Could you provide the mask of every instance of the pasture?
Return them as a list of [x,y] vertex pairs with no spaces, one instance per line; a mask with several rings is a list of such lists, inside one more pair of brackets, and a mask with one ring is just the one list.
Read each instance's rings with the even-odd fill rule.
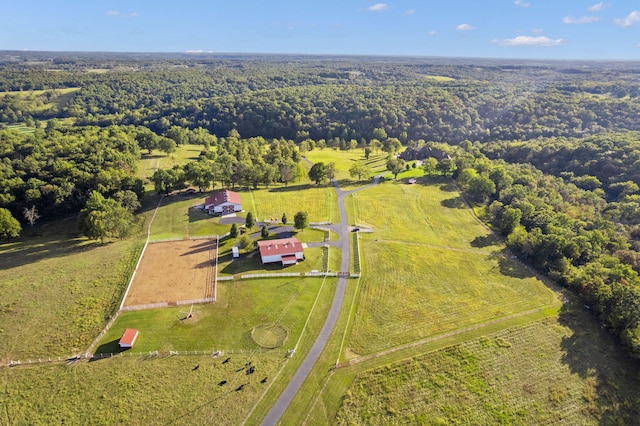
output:
[[10,359],[22,359],[30,357],[65,356],[84,351],[98,334],[109,316],[116,310],[142,248],[142,243],[135,238],[127,240],[101,244],[78,237],[75,220],[63,220],[36,226],[37,236],[26,236],[17,241],[0,243],[0,339],[3,343],[0,353],[0,360],[6,362]]
[[[66,365],[62,364],[42,365],[35,368],[6,368],[0,376],[0,385],[4,391],[0,395],[0,424],[159,424],[186,425],[210,423],[236,425],[243,421],[255,403],[265,392],[286,360],[280,353],[258,353],[254,354],[232,354],[219,358],[208,356],[148,357],[121,357]],[[249,358],[256,370],[249,375],[245,364]]]
[[176,151],[170,154],[163,153],[157,150],[150,154],[143,150],[141,152],[141,158],[138,165],[138,174],[141,179],[149,179],[157,169],[169,169],[176,165],[182,166],[187,163],[198,159],[201,151],[204,149],[204,145],[185,144],[177,147]]
[[322,282],[321,278],[274,278],[257,280],[225,281],[218,281],[217,302],[194,306],[192,319],[184,319],[191,306],[185,306],[138,311],[123,312],[105,335],[96,349],[96,353],[118,353],[117,342],[125,328],[137,328],[140,332],[140,336],[133,351],[207,350],[257,350],[260,346],[252,339],[251,332],[254,327],[277,324],[288,330],[288,337],[282,350],[294,346],[317,295]]
[[444,349],[359,372],[350,384],[336,418],[330,420],[330,424],[390,424],[401,423],[424,424],[636,424],[639,415],[640,391],[638,361],[629,359],[581,308],[577,305],[564,309],[560,316],[505,330]]
[[534,276],[518,264],[501,256],[442,248],[434,248],[398,242],[378,242],[362,239],[361,249],[363,253],[366,273],[363,279],[350,340],[350,351],[361,355],[377,352],[413,341],[463,328],[557,303],[554,294]]
[[518,263],[500,253],[503,247],[466,207],[459,195],[448,181],[438,178],[423,178],[419,184],[387,183],[352,194],[347,210],[354,223],[372,226],[375,233],[359,235],[364,274],[352,327],[349,348],[351,356],[373,353],[421,339],[558,303],[552,291]]

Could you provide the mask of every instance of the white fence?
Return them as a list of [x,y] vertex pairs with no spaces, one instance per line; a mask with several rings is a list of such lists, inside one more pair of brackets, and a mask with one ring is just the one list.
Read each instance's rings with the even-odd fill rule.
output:
[[139,310],[152,309],[166,307],[170,306],[168,302],[159,302],[161,303],[156,303],[140,305],[128,306],[123,306],[120,311],[135,311]]
[[180,305],[201,304],[215,302],[215,298],[204,298],[200,299],[188,300],[180,301],[176,302],[176,305],[180,306]]
[[231,281],[235,279],[234,276],[218,276],[217,279],[217,281]]
[[253,274],[249,274],[241,275],[240,278],[243,279],[259,278],[274,277],[298,277],[302,276],[302,274],[298,272],[293,272],[291,273],[267,273]]
[[330,225],[333,223],[329,221],[324,221],[326,222],[310,222],[309,225],[310,226],[326,225]]

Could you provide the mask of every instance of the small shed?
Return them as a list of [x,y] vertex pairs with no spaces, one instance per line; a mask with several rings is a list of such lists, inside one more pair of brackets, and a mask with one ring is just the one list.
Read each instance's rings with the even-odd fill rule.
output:
[[235,246],[233,247],[232,248],[232,257],[235,258],[239,258],[239,247]]
[[139,335],[139,331],[135,329],[127,328],[124,332],[121,338],[118,343],[121,348],[132,348],[134,345]]

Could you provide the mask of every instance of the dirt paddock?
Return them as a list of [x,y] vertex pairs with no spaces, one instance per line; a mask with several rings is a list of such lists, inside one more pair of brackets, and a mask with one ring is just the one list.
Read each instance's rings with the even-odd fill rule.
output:
[[214,270],[216,258],[215,248],[216,244],[215,239],[200,239],[153,243],[148,244],[124,304],[124,306],[132,306],[166,302],[173,303],[180,301],[213,297]]

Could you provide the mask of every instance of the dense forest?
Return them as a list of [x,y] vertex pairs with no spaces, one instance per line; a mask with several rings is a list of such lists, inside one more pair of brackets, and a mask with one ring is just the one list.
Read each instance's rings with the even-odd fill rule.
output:
[[[480,208],[484,220],[505,238],[509,250],[524,261],[582,296],[586,304],[635,356],[640,356],[640,121],[640,73],[632,63],[477,61],[405,58],[248,57],[75,55],[14,53],[0,54],[0,128],[18,124],[30,131],[0,130],[0,228],[11,221],[29,222],[29,209],[48,219],[79,213],[81,227],[92,239],[124,235],[117,219],[135,211],[144,192],[144,183],[135,174],[136,159],[159,150],[169,154],[178,145],[191,143],[205,146],[198,161],[155,173],[151,181],[158,193],[167,193],[191,185],[202,190],[219,185],[254,187],[293,182],[304,175],[300,157],[307,149],[382,150],[390,154],[389,167],[395,175],[393,154],[404,146],[432,146],[449,153],[451,158],[431,159],[424,164],[425,173],[451,174],[470,201]],[[96,233],[95,222],[110,216],[114,233]]]

